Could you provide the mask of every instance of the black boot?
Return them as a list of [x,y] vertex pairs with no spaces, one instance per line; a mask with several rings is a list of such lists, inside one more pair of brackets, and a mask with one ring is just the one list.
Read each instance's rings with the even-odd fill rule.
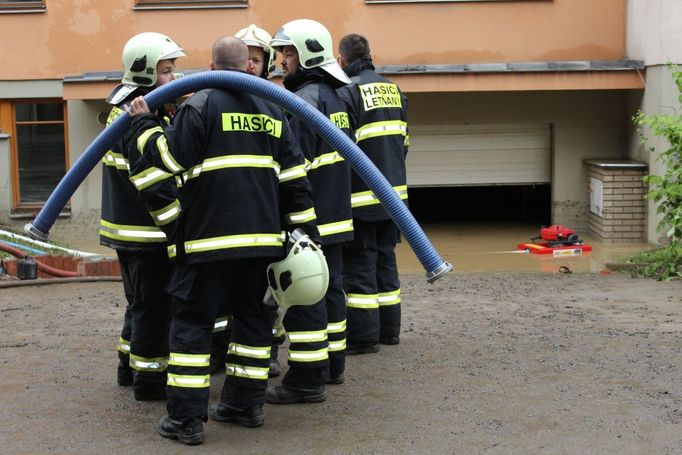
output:
[[345,355],[356,355],[361,354],[374,353],[379,352],[381,346],[377,343],[370,343],[352,344],[348,343],[346,348]]
[[276,404],[310,403],[325,402],[326,396],[325,386],[321,385],[311,390],[297,390],[289,388],[285,386],[273,386],[267,387],[265,394],[265,399],[267,403]]
[[125,365],[120,359],[117,369],[117,382],[119,386],[131,386],[133,383],[133,374],[132,370],[129,365]]
[[188,445],[198,445],[204,443],[204,433],[202,420],[198,418],[193,418],[185,422],[175,420],[166,415],[160,420],[158,430],[159,434],[164,438],[177,440],[182,443]]
[[245,427],[252,428],[261,427],[264,423],[264,418],[262,405],[254,405],[241,409],[236,408],[226,404],[220,403],[217,405],[209,408],[209,416],[214,420],[220,422],[228,422],[237,423]]

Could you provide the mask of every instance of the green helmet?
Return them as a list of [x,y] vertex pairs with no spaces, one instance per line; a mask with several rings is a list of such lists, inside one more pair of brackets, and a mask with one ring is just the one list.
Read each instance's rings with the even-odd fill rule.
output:
[[124,73],[122,81],[125,84],[137,87],[150,87],[155,85],[157,80],[156,67],[157,63],[162,60],[173,59],[185,56],[184,50],[168,37],[162,34],[154,32],[146,32],[137,35],[130,39],[124,47],[122,56],[124,69]]
[[272,38],[268,32],[258,27],[254,24],[250,24],[249,26],[236,32],[234,36],[240,39],[249,47],[258,47],[263,49],[265,56],[265,60],[264,73],[261,77],[267,77],[275,71],[275,51],[269,44]]
[[307,235],[302,235],[291,248],[286,258],[281,261],[270,264],[267,269],[267,276],[272,294],[279,306],[285,308],[295,305],[312,305],[320,301],[326,293],[329,281],[329,270],[323,253]]
[[269,45],[278,50],[287,45],[294,46],[298,52],[300,64],[303,68],[308,69],[319,67],[343,83],[351,82],[348,77],[339,66],[335,58],[331,35],[325,26],[313,20],[307,19],[297,19],[284,24],[276,33]]

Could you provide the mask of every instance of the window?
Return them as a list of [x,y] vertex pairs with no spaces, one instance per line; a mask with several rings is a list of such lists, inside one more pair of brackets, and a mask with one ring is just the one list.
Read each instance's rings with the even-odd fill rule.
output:
[[[535,0],[365,0],[365,3],[370,4],[398,3],[441,3],[464,2],[494,2],[517,1],[537,1]],[[548,1],[546,0],[538,0],[541,1]]]
[[0,0],[0,13],[16,13],[39,12],[45,12],[45,1],[27,0]]
[[61,100],[22,101],[13,102],[13,118],[11,147],[13,176],[13,209],[20,212],[33,210],[41,207],[64,175],[68,166],[67,127],[65,120],[66,116],[66,104]]
[[210,8],[244,8],[248,7],[248,0],[136,0],[134,9],[142,10],[147,9],[187,9]]

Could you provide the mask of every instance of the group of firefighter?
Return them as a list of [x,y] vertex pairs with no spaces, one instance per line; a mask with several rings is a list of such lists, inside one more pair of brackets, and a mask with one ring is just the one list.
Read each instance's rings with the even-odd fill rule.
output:
[[[171,104],[150,111],[143,95],[177,78],[175,60],[186,55],[181,47],[164,34],[149,32],[133,36],[123,48],[123,79],[106,101],[113,105],[107,124],[126,112],[131,118],[131,127],[103,158],[101,244],[115,249],[120,262],[127,305],[118,348],[118,385],[131,386],[136,401],[167,400],[167,413],[158,424],[159,435],[190,445],[203,443],[206,418],[255,428],[264,424],[263,404],[315,403],[325,401],[327,385],[344,383],[345,355],[377,353],[381,344],[394,345],[400,343],[401,295],[394,250],[400,233],[374,193],[331,145],[315,133],[311,125],[261,97],[242,91],[210,88],[197,91],[178,106]],[[329,30],[315,20],[301,19],[285,23],[273,36],[254,25],[217,40],[212,46],[210,69],[267,80],[275,71],[276,52],[281,53],[281,73],[284,87],[317,109],[363,150],[403,200],[407,199],[405,157],[408,149],[407,100],[395,84],[375,73],[367,38],[349,33],[339,41],[336,55]],[[210,376],[225,369],[225,379],[218,404],[209,407]],[[267,386],[268,378],[282,374],[277,352],[288,336],[287,370],[279,386]]]

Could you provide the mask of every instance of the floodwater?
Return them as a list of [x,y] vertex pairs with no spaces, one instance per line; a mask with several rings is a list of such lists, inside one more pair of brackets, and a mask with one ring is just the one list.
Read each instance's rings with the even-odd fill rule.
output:
[[[454,272],[534,272],[557,273],[562,266],[573,272],[585,272],[598,273],[603,270],[606,263],[620,262],[635,253],[652,249],[652,245],[645,243],[612,244],[592,237],[587,232],[577,232],[579,238],[592,247],[592,251],[573,256],[555,256],[518,252],[517,244],[530,242],[531,237],[540,236],[540,226],[520,223],[492,223],[487,224],[436,223],[421,225],[427,236],[441,257],[452,264]],[[424,272],[423,267],[404,238],[396,250],[399,272],[404,273],[413,273]]]

